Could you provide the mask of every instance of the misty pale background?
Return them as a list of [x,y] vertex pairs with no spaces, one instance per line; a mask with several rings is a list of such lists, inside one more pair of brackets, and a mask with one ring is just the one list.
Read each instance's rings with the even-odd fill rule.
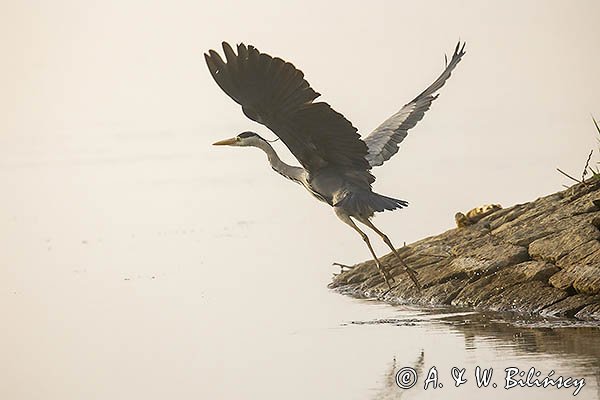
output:
[[[557,166],[579,177],[589,150],[598,147],[590,114],[600,117],[599,3],[595,1],[396,1],[208,2],[186,1],[5,1],[0,5],[1,83],[0,106],[0,241],[0,313],[4,318],[0,339],[1,398],[160,398],[176,396],[202,398],[265,397],[265,381],[289,398],[325,397],[344,390],[360,399],[385,369],[392,353],[362,345],[357,337],[376,342],[381,335],[396,335],[394,353],[414,360],[418,345],[445,359],[460,357],[460,338],[412,333],[418,344],[389,330],[340,329],[340,322],[383,313],[387,309],[355,302],[327,291],[333,261],[352,264],[370,257],[360,238],[306,192],[272,172],[258,149],[212,148],[210,143],[250,129],[272,140],[274,134],[244,117],[239,107],[216,86],[205,65],[202,53],[224,41],[248,43],[297,65],[314,88],[365,135],[431,83],[444,68],[444,52],[450,55],[458,39],[467,41],[466,55],[426,116],[411,132],[393,159],[375,171],[377,192],[410,201],[408,209],[377,215],[378,225],[399,245],[452,228],[454,212],[491,202],[508,206],[559,190],[568,181],[554,170]],[[273,145],[287,162],[296,163],[280,141]],[[495,359],[494,349],[481,349],[478,357]],[[376,251],[388,252],[377,242]]]

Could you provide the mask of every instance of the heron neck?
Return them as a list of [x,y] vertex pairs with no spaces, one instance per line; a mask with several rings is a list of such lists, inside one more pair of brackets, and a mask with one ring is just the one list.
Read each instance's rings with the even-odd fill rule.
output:
[[267,142],[261,140],[255,145],[262,150],[267,154],[268,160],[272,168],[277,172],[283,176],[289,179],[300,182],[301,178],[304,173],[304,169],[299,167],[292,166],[287,164],[281,160],[271,145]]

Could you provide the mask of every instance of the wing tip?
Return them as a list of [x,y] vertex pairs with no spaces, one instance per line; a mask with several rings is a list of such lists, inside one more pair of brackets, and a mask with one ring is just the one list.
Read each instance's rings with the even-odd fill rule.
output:
[[211,57],[207,52],[204,52],[204,58],[208,68],[211,70],[213,65]]
[[457,57],[462,57],[465,53],[466,55],[465,49],[464,51],[466,45],[466,41],[461,41],[460,37],[459,39],[454,50],[454,57],[459,56]]
[[227,54],[228,51],[233,51],[232,47],[231,46],[228,42],[224,41],[221,44],[222,47],[225,53]]

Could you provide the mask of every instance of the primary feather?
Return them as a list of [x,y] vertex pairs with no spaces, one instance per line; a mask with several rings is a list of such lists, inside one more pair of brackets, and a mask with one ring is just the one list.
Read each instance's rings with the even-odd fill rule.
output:
[[[464,44],[458,43],[451,60],[437,80],[399,111],[385,121],[362,141],[356,129],[342,114],[337,112],[327,103],[314,101],[320,96],[304,78],[304,74],[292,64],[258,51],[255,47],[238,44],[236,52],[228,43],[222,42],[225,60],[214,50],[210,50],[205,57],[210,73],[221,88],[239,104],[247,117],[266,126],[280,138],[305,169],[299,175],[297,167],[286,166],[286,171],[296,175],[293,180],[300,182],[317,198],[335,207],[342,208],[350,215],[369,217],[375,212],[400,208],[408,204],[404,201],[381,195],[373,192],[370,185],[376,180],[370,172],[371,168],[382,164],[398,151],[398,144],[407,136],[407,131],[419,121],[436,97],[436,93],[445,83],[464,54]],[[279,173],[290,178],[289,173]],[[270,152],[270,147],[262,150]]]
[[436,81],[410,102],[376,128],[373,132],[363,139],[369,149],[366,158],[371,167],[379,166],[396,154],[399,148],[399,144],[404,140],[408,133],[408,130],[414,127],[423,117],[425,112],[430,108],[431,104],[437,97],[436,93],[445,83],[464,54],[464,45],[459,42],[456,47],[451,61]]
[[237,45],[237,54],[230,45],[224,42],[223,47],[226,61],[216,52],[211,49],[205,58],[211,74],[221,88],[242,107],[244,114],[253,120],[266,126],[280,138],[304,168],[288,165],[281,160],[269,142],[252,132],[244,132],[232,138],[219,141],[214,145],[233,145],[259,148],[266,153],[272,168],[283,176],[302,185],[316,198],[332,206],[339,219],[359,233],[367,245],[375,262],[390,290],[393,278],[377,257],[366,234],[356,225],[353,218],[374,230],[398,258],[419,291],[420,287],[415,271],[406,265],[388,237],[371,223],[370,219],[374,213],[406,207],[408,202],[373,192],[371,186],[375,179],[370,171],[373,166],[380,165],[398,151],[398,145],[406,136],[408,130],[418,122],[436,97],[435,92],[442,87],[464,54],[464,46],[457,45],[452,60],[437,80],[412,101],[378,127],[372,134],[361,140],[356,128],[341,114],[333,110],[326,102],[313,102],[319,95],[306,81],[302,72],[289,63],[260,52],[252,46]]
[[223,46],[226,62],[213,50],[205,54],[206,62],[213,77],[221,88],[242,107],[244,114],[251,119],[266,126],[280,138],[312,177],[325,169],[343,171],[364,188],[369,188],[375,178],[368,172],[370,166],[366,159],[367,145],[361,140],[356,128],[341,114],[332,109],[330,105],[324,102],[313,102],[319,95],[304,78],[304,74],[290,63],[258,51],[254,46],[237,45],[237,55],[229,44],[224,42]]

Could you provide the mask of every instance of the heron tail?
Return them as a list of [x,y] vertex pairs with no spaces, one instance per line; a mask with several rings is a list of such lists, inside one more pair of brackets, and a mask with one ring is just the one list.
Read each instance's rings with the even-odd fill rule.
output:
[[371,216],[376,212],[381,212],[387,210],[391,210],[400,209],[408,206],[408,202],[368,191],[362,191],[358,192],[351,192],[333,206],[344,208],[350,215]]

